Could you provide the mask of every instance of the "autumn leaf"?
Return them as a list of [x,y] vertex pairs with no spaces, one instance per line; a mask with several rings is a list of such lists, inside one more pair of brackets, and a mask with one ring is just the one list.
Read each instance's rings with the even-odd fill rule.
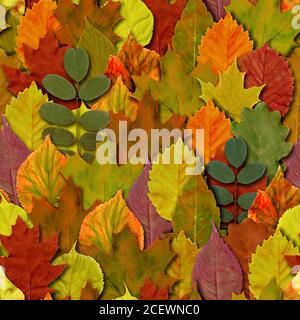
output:
[[85,27],[85,18],[105,35],[114,43],[120,38],[113,32],[114,26],[121,20],[121,16],[119,12],[120,3],[109,0],[103,6],[99,6],[95,0],[81,0],[78,5],[72,3],[71,0],[59,0],[55,14],[61,25],[61,29],[56,32],[58,38],[60,43],[67,44],[71,46],[76,46]]
[[226,12],[224,7],[230,4],[230,0],[204,0],[204,2],[208,9],[210,11],[213,16],[215,21],[218,22],[221,18],[225,17],[226,13]]
[[298,142],[294,145],[292,150],[290,154],[289,154],[285,163],[287,168],[285,174],[286,179],[292,184],[295,186],[299,188],[300,186],[299,168],[300,164],[300,160],[298,155],[299,155],[300,140],[298,137]]
[[257,196],[248,212],[248,217],[254,221],[258,223],[264,223],[273,231],[276,227],[279,219],[284,213],[286,211],[296,206],[300,203],[300,189],[293,186],[290,182],[285,179],[281,168],[279,166],[276,176],[272,180],[268,187],[264,192],[260,191]]
[[59,152],[52,143],[48,135],[43,143],[35,152],[31,153],[19,169],[17,175],[17,191],[20,202],[27,212],[30,213],[33,207],[33,199],[34,197],[38,199],[45,198],[47,201],[55,206],[58,206],[60,193],[66,181],[59,171],[66,165],[66,157]]
[[140,250],[143,250],[144,244],[144,234],[143,229],[140,223],[128,208],[120,190],[112,199],[97,207],[85,217],[82,223],[79,236],[80,250],[90,256],[94,252],[105,254],[111,253],[113,249],[113,235],[121,232],[124,228],[128,227],[131,232],[135,235]]
[[98,290],[92,287],[91,281],[87,281],[87,282],[84,288],[82,288],[80,298],[80,300],[98,300],[99,294]]
[[75,185],[70,178],[69,178],[61,191],[59,206],[55,207],[52,205],[44,198],[39,199],[33,198],[32,210],[30,213],[30,218],[34,225],[39,226],[41,235],[41,240],[43,241],[57,232],[59,235],[59,244],[60,252],[65,253],[69,252],[78,239],[81,225],[84,218],[95,206],[95,204],[89,209],[85,211],[82,207],[82,200],[81,189]]
[[[62,273],[66,265],[59,265],[55,266],[51,265],[51,261],[58,248],[57,243],[58,238],[57,235],[44,242],[39,242],[39,232],[38,228],[28,229],[25,223],[19,218],[12,230],[12,235],[7,237],[3,236],[0,236],[0,240],[8,252],[8,257],[0,257],[0,263],[5,269],[8,277],[24,294],[26,300],[36,300],[43,299],[47,293],[53,292],[53,290],[49,288],[49,284]],[[23,265],[23,269],[19,267]]]
[[0,186],[4,191],[8,193],[11,200],[14,204],[19,204],[18,198],[16,190],[16,180],[17,172],[20,166],[25,160],[30,153],[30,152],[26,146],[15,134],[11,129],[3,115],[2,120],[3,126],[0,135],[0,151],[1,155],[0,168]]
[[242,274],[240,266],[234,255],[220,237],[215,226],[213,224],[212,233],[210,239],[197,256],[193,272],[193,282],[196,283],[198,290],[202,297],[206,300],[230,300],[233,292],[239,295],[242,291]]
[[199,49],[198,63],[210,63],[214,72],[223,72],[227,70],[229,66],[233,63],[235,59],[246,54],[247,53],[252,50],[253,42],[249,40],[249,36],[248,32],[243,30],[243,27],[236,22],[232,17],[230,13],[227,13],[227,15],[217,23],[215,23],[211,29],[208,29],[207,33],[202,37]]
[[270,48],[267,42],[263,47],[249,53],[239,59],[239,67],[242,72],[246,72],[245,79],[245,87],[248,88],[265,85],[260,95],[261,101],[265,102],[271,111],[279,111],[283,117],[288,112],[290,104],[293,98],[293,83],[294,81],[291,70],[289,69],[288,62],[274,50]]
[[24,300],[24,295],[21,290],[16,287],[6,276],[4,268],[1,265],[0,268],[0,300]]
[[6,108],[6,117],[7,121],[11,128],[18,137],[22,140],[29,150],[34,151],[38,149],[43,142],[42,135],[42,130],[47,127],[47,123],[40,117],[39,112],[40,107],[45,103],[48,102],[48,97],[41,92],[37,87],[34,81],[30,86],[30,87],[19,93],[17,97],[13,97],[10,103]]
[[31,9],[28,9],[25,14],[20,21],[20,25],[17,27],[18,33],[16,40],[16,51],[21,59],[24,61],[24,45],[32,49],[38,49],[39,45],[40,39],[44,38],[49,30],[56,32],[60,29],[60,24],[54,15],[54,12],[57,7],[56,2],[49,0],[40,0],[39,2],[34,4]]
[[[209,161],[209,160],[215,157],[217,150],[224,149],[225,142],[232,137],[230,126],[230,119],[226,118],[224,112],[220,112],[217,107],[215,107],[212,101],[208,101],[207,105],[203,107],[193,116],[189,120],[187,127],[189,129],[194,129],[192,130],[200,129],[204,129],[204,161],[206,165]],[[193,146],[195,149],[195,141],[193,141]],[[195,138],[195,131],[192,132]]]
[[260,245],[263,241],[269,237],[270,233],[267,229],[265,225],[257,223],[250,219],[246,219],[240,224],[230,224],[228,227],[228,235],[223,238],[225,242],[229,247],[237,259],[241,266],[243,272],[244,284],[244,289],[248,298],[249,296],[249,281],[248,277],[249,269],[249,264],[251,261],[251,256],[255,251],[258,245]]
[[157,288],[160,289],[173,286],[174,279],[165,274],[165,270],[175,255],[170,249],[169,239],[157,240],[148,248],[141,252],[136,241],[136,237],[126,228],[121,232],[113,236],[114,250],[108,255],[102,254],[100,250],[95,258],[100,264],[105,276],[104,281],[105,285],[101,299],[107,300],[117,298],[125,294],[124,283],[132,295],[138,297],[141,290],[144,285],[146,279],[150,279]]
[[126,286],[125,284],[125,294],[117,298],[113,299],[114,300],[140,300],[136,298],[137,297],[132,296],[130,292]]
[[170,264],[167,269],[167,274],[177,280],[176,281],[171,292],[170,298],[179,300],[186,296],[188,296],[192,293],[193,289],[192,276],[193,269],[196,259],[198,253],[198,249],[195,243],[193,243],[190,239],[186,237],[182,230],[172,241],[171,246],[172,251],[176,253],[176,257],[174,259]]
[[141,300],[168,300],[168,288],[160,288],[162,289],[157,288],[155,284],[150,280],[149,279],[145,279],[144,286],[142,287],[140,291],[139,298]]
[[290,128],[290,132],[287,140],[292,143],[296,145],[299,135],[300,137],[300,77],[299,73],[300,65],[300,47],[292,51],[292,55],[288,58],[289,64],[293,72],[293,75],[295,79],[295,84],[294,97],[291,105],[288,112],[283,120],[283,124]]
[[279,288],[284,289],[292,279],[291,268],[285,259],[285,255],[297,255],[299,250],[278,231],[276,233],[263,242],[262,245],[258,246],[255,253],[252,256],[252,260],[249,267],[250,273],[249,271],[250,290],[256,299],[258,300],[264,288],[266,287],[274,276],[276,284]]
[[248,0],[231,0],[231,4],[225,8],[228,11],[232,13],[239,23],[241,23],[248,30],[257,47],[262,47],[267,41],[271,47],[284,55],[288,55],[292,48],[296,46],[294,39],[299,31],[295,28],[290,27],[293,16],[290,11],[285,12],[281,12],[280,5],[281,0],[259,0],[256,5],[251,4]]
[[237,136],[241,136],[246,142],[248,149],[247,163],[260,162],[264,163],[267,168],[267,174],[270,180],[275,175],[279,165],[279,161],[283,158],[288,155],[291,149],[291,144],[284,142],[290,130],[286,127],[281,125],[281,118],[279,112],[270,112],[264,103],[260,103],[252,110],[245,108],[242,114],[240,123],[233,122],[231,126],[232,132]]
[[160,217],[151,202],[148,195],[149,190],[148,185],[149,176],[149,172],[151,169],[151,165],[147,164],[144,168],[142,174],[138,177],[128,194],[127,201],[126,201],[129,208],[132,211],[143,227],[144,231],[145,244],[145,248],[149,247],[150,245],[164,233],[170,232],[172,229],[172,224],[168,221]]
[[171,41],[175,28],[177,21],[180,19],[182,11],[187,3],[187,0],[178,0],[171,4],[166,0],[143,0],[147,6],[151,11],[154,17],[154,30],[152,39],[148,47],[149,49],[154,50],[161,55],[165,54]]

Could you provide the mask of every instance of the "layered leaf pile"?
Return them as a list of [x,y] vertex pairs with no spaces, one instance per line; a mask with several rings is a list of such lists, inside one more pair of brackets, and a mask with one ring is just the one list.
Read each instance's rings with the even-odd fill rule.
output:
[[[300,66],[299,29],[292,27],[297,1],[273,0],[76,0],[36,0],[17,3],[7,2],[0,10],[0,300],[167,300],[300,300]],[[154,149],[151,137],[152,131],[170,133],[170,141],[160,140]],[[132,129],[142,129],[142,136],[134,136]],[[107,144],[117,153],[102,152]],[[184,161],[178,162],[179,154],[184,154]],[[121,127],[125,122],[127,127],[125,134]]]

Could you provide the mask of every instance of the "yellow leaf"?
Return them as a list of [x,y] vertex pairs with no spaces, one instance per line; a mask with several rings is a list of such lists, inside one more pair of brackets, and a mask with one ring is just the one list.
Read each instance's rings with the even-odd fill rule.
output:
[[[206,165],[210,160],[210,159],[214,158],[218,149],[220,148],[224,149],[224,146],[228,139],[229,139],[233,136],[231,132],[230,125],[230,119],[225,117],[224,112],[220,112],[217,107],[215,107],[213,101],[208,101],[207,105],[201,108],[194,116],[190,118],[187,128],[195,130],[198,129],[204,129],[204,160]],[[193,139],[193,146],[195,149],[195,142]],[[195,133],[193,133],[193,137],[195,137]]]
[[202,38],[199,50],[198,62],[203,63],[210,63],[214,72],[224,72],[233,62],[236,58],[242,56],[252,50],[253,45],[253,41],[250,41],[248,31],[243,31],[243,27],[236,22],[232,17],[230,13],[227,13],[227,15],[217,23],[214,24],[212,28],[208,30],[206,34]]
[[118,298],[114,299],[115,300],[139,300],[136,297],[132,296],[126,285],[124,283],[125,289],[126,290],[124,295]]
[[43,144],[36,151],[29,155],[29,156],[21,166],[18,171],[17,176],[17,191],[20,202],[26,211],[30,214],[33,204],[33,197],[38,198],[36,199],[46,198],[48,202],[55,206],[58,206],[60,193],[65,183],[65,179],[60,172],[62,168],[66,165],[66,157],[59,152],[52,143],[49,136],[47,136]]
[[15,286],[6,276],[4,268],[0,266],[0,300],[24,300],[24,295],[21,290],[16,287]]
[[43,129],[50,125],[42,119],[39,114],[39,110],[42,104],[46,103],[48,99],[47,95],[43,95],[41,90],[39,90],[34,82],[32,82],[31,86],[23,91],[24,92],[19,93],[17,97],[13,97],[10,103],[6,108],[6,118],[8,122],[12,129],[16,134],[25,144],[31,151],[35,150],[43,143],[42,134]]
[[193,290],[192,279],[192,273],[198,251],[196,244],[186,237],[182,230],[172,242],[171,247],[172,251],[176,253],[176,256],[169,265],[167,269],[166,274],[177,280],[173,287],[173,292],[170,297],[176,299],[180,299],[186,296],[190,296]]
[[27,9],[25,15],[23,16],[17,29],[18,33],[16,40],[16,51],[24,63],[24,50],[23,46],[24,44],[29,47],[36,50],[39,46],[39,41],[46,36],[47,31],[51,30],[55,32],[60,30],[60,24],[54,14],[57,7],[56,2],[51,0],[41,0],[37,3],[33,3],[32,9]]
[[84,218],[81,228],[79,239],[81,250],[85,253],[95,249],[99,252],[99,249],[103,254],[108,254],[111,252],[113,243],[113,235],[121,232],[124,228],[128,227],[132,233],[136,236],[139,247],[142,250],[144,246],[144,233],[141,225],[127,206],[120,189],[113,198],[97,207]]
[[245,297],[245,293],[243,291],[242,293],[238,295],[233,292],[232,295],[232,300],[249,300]]
[[235,60],[233,64],[229,67],[227,71],[219,74],[219,85],[215,86],[211,83],[207,83],[201,80],[200,80],[202,92],[201,98],[205,101],[213,100],[216,104],[230,115],[235,121],[240,121],[241,112],[245,108],[251,108],[260,101],[259,96],[263,86],[259,87],[254,87],[247,89],[244,88],[244,81],[245,73],[240,72],[237,66],[237,61]]
[[138,103],[135,99],[130,96],[130,92],[126,86],[123,82],[121,76],[118,76],[116,83],[112,87],[105,95],[101,97],[97,103],[93,105],[92,110],[100,110],[108,112],[111,111],[114,113],[122,112],[124,115],[132,121],[136,121],[135,120],[137,116],[138,107]]

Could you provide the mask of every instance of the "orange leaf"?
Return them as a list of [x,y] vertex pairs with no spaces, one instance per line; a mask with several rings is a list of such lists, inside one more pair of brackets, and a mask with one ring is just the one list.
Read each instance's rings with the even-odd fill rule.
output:
[[124,228],[128,227],[129,229],[136,237],[140,250],[142,250],[144,245],[144,233],[141,225],[127,206],[122,194],[121,189],[113,198],[97,207],[84,218],[80,232],[79,239],[81,251],[86,254],[93,255],[91,252],[98,252],[100,251],[105,254],[109,254],[112,249],[113,235],[121,232]]
[[93,287],[91,281],[87,281],[87,282],[84,288],[82,288],[81,293],[80,300],[98,300],[99,296],[99,293],[97,289]]
[[248,31],[243,31],[243,27],[236,22],[232,17],[230,13],[227,13],[227,15],[217,23],[215,23],[213,27],[207,31],[206,35],[203,36],[199,48],[198,62],[203,63],[210,63],[214,72],[224,72],[234,62],[235,58],[242,56],[252,50],[253,46],[253,41],[250,41]]
[[18,34],[16,38],[16,51],[22,60],[24,61],[24,50],[23,46],[24,44],[28,47],[36,50],[39,46],[40,39],[46,36],[47,31],[51,30],[54,32],[60,30],[60,23],[54,15],[54,11],[56,10],[57,6],[55,1],[49,0],[41,0],[37,3],[33,4],[32,9],[28,9],[25,14],[22,18],[20,24],[17,29],[18,30]]
[[162,289],[157,288],[155,284],[150,280],[149,279],[145,279],[144,286],[141,288],[139,298],[141,300],[168,300],[168,288],[160,288]]
[[58,204],[59,195],[66,181],[59,171],[66,165],[66,157],[58,151],[52,143],[49,136],[47,136],[44,142],[35,152],[31,153],[25,161],[20,167],[17,174],[17,191],[20,203],[29,214],[32,210],[33,206],[33,197],[38,199],[45,198],[56,207]]
[[204,129],[204,156],[205,164],[207,164],[211,159],[215,157],[218,149],[224,150],[225,143],[233,136],[230,129],[230,119],[225,117],[225,113],[218,110],[214,105],[212,101],[209,101],[207,105],[201,108],[189,121],[187,128],[193,129],[193,146],[195,149],[195,129]]

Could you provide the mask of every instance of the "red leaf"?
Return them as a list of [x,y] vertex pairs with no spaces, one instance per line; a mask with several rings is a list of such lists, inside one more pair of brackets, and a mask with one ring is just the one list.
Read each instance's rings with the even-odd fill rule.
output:
[[65,267],[64,265],[52,266],[50,262],[54,256],[58,248],[57,244],[58,240],[58,236],[57,235],[41,243],[39,241],[39,229],[37,228],[29,229],[23,221],[19,218],[16,223],[12,228],[12,235],[7,237],[5,236],[0,236],[0,240],[8,252],[9,253],[8,257],[0,257],[0,265],[4,266],[8,277],[24,294],[26,300],[37,300],[44,299],[47,293],[54,292],[48,286],[51,282],[61,274]]
[[246,88],[250,88],[256,86],[260,86],[266,84],[260,95],[260,99],[266,103],[271,111],[279,111],[283,117],[288,112],[290,104],[293,98],[294,80],[291,71],[288,66],[288,62],[266,43],[263,47],[250,52],[244,56],[239,61],[239,67],[242,72],[246,72],[245,83]]
[[167,0],[143,0],[152,12],[154,17],[154,29],[153,36],[148,48],[156,51],[161,55],[165,54],[170,43],[175,30],[176,23],[180,18],[183,10],[188,0],[177,0],[174,4],[169,4]]
[[168,300],[168,288],[164,288],[158,289],[154,283],[150,280],[149,279],[145,279],[144,286],[141,288],[140,293],[139,299],[142,300]]
[[290,266],[297,266],[299,265],[300,267],[300,256],[285,256],[285,258]]

